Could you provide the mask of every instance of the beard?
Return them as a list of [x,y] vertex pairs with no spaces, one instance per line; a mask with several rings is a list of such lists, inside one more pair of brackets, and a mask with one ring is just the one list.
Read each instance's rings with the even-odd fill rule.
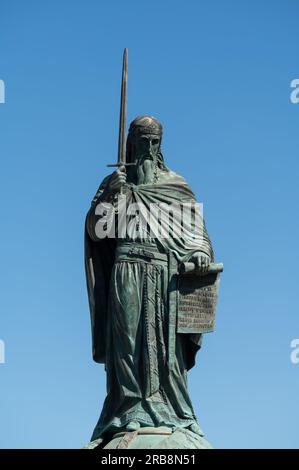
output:
[[143,156],[138,162],[136,167],[137,181],[137,185],[142,184],[148,184],[153,183],[154,179],[157,161],[156,162],[156,157]]

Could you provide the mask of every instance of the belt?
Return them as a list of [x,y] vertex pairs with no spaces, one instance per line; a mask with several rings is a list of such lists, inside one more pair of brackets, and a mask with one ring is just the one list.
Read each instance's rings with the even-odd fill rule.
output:
[[168,259],[168,255],[164,253],[159,252],[156,246],[152,245],[146,245],[133,243],[123,244],[119,245],[116,250],[116,262],[131,260],[140,259],[147,262],[153,262],[158,261],[167,263]]

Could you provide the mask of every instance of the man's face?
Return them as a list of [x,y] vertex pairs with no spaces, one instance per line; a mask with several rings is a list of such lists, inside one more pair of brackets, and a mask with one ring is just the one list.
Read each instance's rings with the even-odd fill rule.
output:
[[160,136],[152,134],[142,134],[137,136],[134,140],[135,153],[136,157],[139,161],[144,161],[142,160],[149,159],[154,160],[158,153],[160,145]]

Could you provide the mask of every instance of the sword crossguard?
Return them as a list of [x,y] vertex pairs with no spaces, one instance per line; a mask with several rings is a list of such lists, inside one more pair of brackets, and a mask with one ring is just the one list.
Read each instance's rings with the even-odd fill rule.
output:
[[108,164],[105,166],[110,167],[115,167],[126,166],[124,167],[130,166],[134,166],[137,164],[133,162],[134,163],[130,163],[118,162],[119,163],[112,164]]

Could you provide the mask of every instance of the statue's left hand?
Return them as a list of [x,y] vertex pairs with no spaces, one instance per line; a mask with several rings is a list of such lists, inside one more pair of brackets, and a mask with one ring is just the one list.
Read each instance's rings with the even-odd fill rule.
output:
[[210,263],[210,257],[204,253],[202,252],[195,252],[189,260],[189,262],[191,262],[195,264],[195,269],[203,273],[208,271]]

